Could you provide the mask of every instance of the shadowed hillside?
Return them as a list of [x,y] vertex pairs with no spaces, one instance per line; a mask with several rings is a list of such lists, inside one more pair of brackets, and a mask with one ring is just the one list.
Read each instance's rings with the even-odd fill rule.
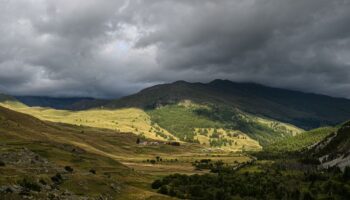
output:
[[337,166],[344,170],[346,166],[350,166],[350,122],[346,122],[336,131],[332,134],[325,138],[325,139],[314,145],[313,145],[307,153],[310,154],[319,159],[322,164],[322,166],[326,168],[330,167]]
[[87,104],[87,105],[91,102],[96,101],[98,101],[92,98],[56,98],[50,97],[30,96],[16,96],[15,98],[19,101],[29,106],[45,107],[49,107],[57,109],[74,109],[75,105],[80,104]]
[[0,93],[0,102],[11,101],[17,101],[14,97],[3,94]]
[[184,100],[190,100],[196,103],[206,104],[223,105],[238,108],[245,112],[278,120],[283,122],[287,122],[306,129],[316,128],[325,125],[334,125],[342,122],[350,118],[350,100],[339,98],[335,98],[323,95],[312,94],[283,89],[274,88],[252,83],[238,83],[225,80],[216,80],[207,84],[199,83],[191,83],[180,81],[169,84],[157,85],[143,90],[136,94],[108,102],[105,106],[110,108],[133,107],[140,107],[146,109],[153,109],[163,105],[174,104]]

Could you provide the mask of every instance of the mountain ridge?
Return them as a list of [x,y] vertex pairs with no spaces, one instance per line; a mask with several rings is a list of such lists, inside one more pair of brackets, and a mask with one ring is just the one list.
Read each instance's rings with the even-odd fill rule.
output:
[[249,113],[266,117],[293,124],[306,129],[311,129],[326,125],[335,125],[347,120],[350,118],[350,100],[343,98],[338,98],[322,95],[278,88],[268,87],[260,84],[252,83],[241,83],[218,79],[208,83],[191,83],[183,81],[177,81],[172,83],[157,85],[144,89],[135,94],[118,99],[109,101],[102,106],[110,108],[135,107],[146,109],[154,109],[160,106],[178,103],[183,100],[190,100],[199,103],[236,107],[244,111]]

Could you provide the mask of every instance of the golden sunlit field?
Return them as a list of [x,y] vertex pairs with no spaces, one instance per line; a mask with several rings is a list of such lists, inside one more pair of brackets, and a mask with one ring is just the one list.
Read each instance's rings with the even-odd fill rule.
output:
[[[247,135],[240,131],[234,131],[222,129],[218,129],[217,128],[216,133],[220,135],[220,138],[228,140],[230,145],[221,147],[219,148],[224,150],[231,151],[252,151],[261,150],[262,148],[258,141],[252,139]],[[202,129],[198,128],[196,129],[195,130],[196,135],[195,137],[200,143],[201,144],[209,147],[210,142],[210,138],[213,137],[214,131],[215,130],[211,128],[209,129]],[[200,134],[204,132],[206,133],[206,135]]]
[[131,108],[114,110],[96,109],[80,111],[56,110],[56,109],[36,107],[29,107],[25,105],[18,102],[4,102],[0,104],[0,105],[16,111],[28,114],[36,117],[39,119],[53,122],[57,122],[77,125],[80,126],[86,126],[99,128],[103,128],[113,130],[117,132],[131,132],[138,135],[142,135],[148,138],[152,139],[163,140],[167,140],[161,135],[157,135],[158,131],[166,136],[170,136],[176,140],[176,138],[160,127],[156,124],[152,124],[149,116],[141,109]]

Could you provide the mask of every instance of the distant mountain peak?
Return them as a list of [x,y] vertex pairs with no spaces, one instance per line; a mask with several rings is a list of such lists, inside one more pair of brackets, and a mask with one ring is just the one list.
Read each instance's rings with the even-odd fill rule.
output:
[[172,83],[173,84],[189,84],[191,83],[183,80],[179,80]]
[[235,86],[233,85],[238,86],[247,86],[262,87],[269,88],[271,87],[267,86],[257,83],[253,82],[238,82],[225,79],[216,79],[208,83],[210,85],[220,85]]
[[9,101],[17,101],[16,98],[13,97],[2,93],[0,93],[0,102]]
[[216,79],[208,83],[210,84],[223,83],[227,83],[228,82],[232,83],[234,82],[226,79]]

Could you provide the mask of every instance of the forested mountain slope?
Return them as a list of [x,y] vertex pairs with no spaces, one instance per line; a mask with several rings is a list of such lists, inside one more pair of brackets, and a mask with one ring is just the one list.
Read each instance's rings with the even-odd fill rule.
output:
[[342,98],[335,98],[323,95],[313,94],[283,89],[274,88],[252,83],[238,83],[225,80],[216,80],[207,84],[201,83],[191,83],[180,81],[168,84],[157,85],[143,90],[136,94],[119,99],[110,101],[102,105],[110,108],[133,107],[139,107],[145,109],[153,109],[163,105],[175,104],[184,100],[190,100],[196,103],[238,108],[243,111],[251,114],[258,115],[293,124],[304,129],[311,129],[326,125],[334,125],[342,122],[350,118],[350,100]]

